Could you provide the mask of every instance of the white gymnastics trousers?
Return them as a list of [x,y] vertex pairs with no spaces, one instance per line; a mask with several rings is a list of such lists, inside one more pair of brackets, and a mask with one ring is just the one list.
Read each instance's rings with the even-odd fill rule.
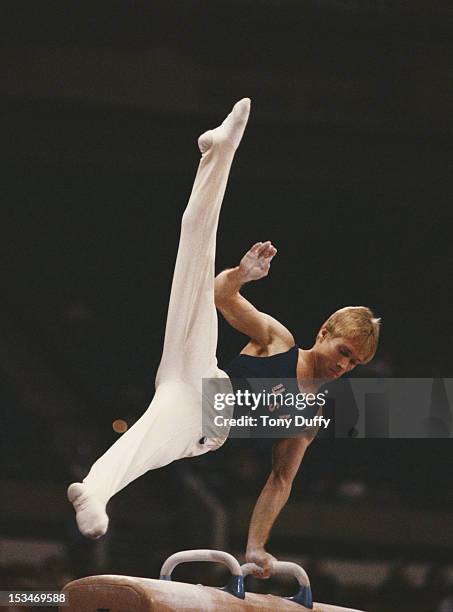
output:
[[211,145],[202,156],[189,201],[182,218],[180,238],[169,303],[163,352],[156,379],[156,392],[148,408],[138,421],[115,442],[93,465],[84,480],[88,492],[104,503],[132,481],[146,472],[166,465],[177,459],[203,454],[214,447],[198,442],[202,436],[201,392],[202,378],[227,377],[226,373],[218,368],[216,356],[218,330],[214,294],[216,236],[219,214],[235,150],[230,138],[220,137],[215,129]]

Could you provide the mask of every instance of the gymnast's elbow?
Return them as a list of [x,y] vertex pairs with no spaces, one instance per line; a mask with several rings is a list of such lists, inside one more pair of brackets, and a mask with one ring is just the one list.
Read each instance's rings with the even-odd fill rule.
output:
[[272,490],[280,494],[284,494],[289,495],[291,491],[295,475],[289,470],[283,467],[279,468],[274,468],[270,474],[267,482],[267,486]]
[[214,295],[214,302],[216,307],[227,320],[230,324],[234,325],[233,321],[234,322],[236,318],[237,304],[239,292],[229,293],[222,287],[218,287],[216,284]]

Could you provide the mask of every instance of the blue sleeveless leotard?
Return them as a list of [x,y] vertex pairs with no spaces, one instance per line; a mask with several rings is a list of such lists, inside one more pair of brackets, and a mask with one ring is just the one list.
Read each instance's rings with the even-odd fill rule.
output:
[[[240,406],[236,402],[234,413],[235,418],[245,415],[257,417],[261,415],[267,415],[271,418],[279,417],[287,419],[296,415],[307,417],[315,416],[319,410],[318,406],[300,408],[296,408],[293,398],[301,398],[303,393],[299,386],[297,378],[297,368],[299,353],[299,347],[295,345],[287,351],[266,357],[259,357],[242,354],[237,355],[224,369],[230,379],[235,393],[248,390],[250,392],[268,394],[283,394],[284,401],[265,405],[264,400],[257,409],[252,411]],[[257,427],[248,431],[248,437],[285,437],[286,434],[295,435],[304,431],[305,427],[294,428],[290,431],[277,427]]]
[[230,378],[235,379],[259,378],[268,379],[276,379],[280,378],[285,379],[293,379],[297,381],[297,365],[299,353],[299,347],[295,345],[287,351],[266,357],[257,357],[244,354],[237,355],[224,369]]

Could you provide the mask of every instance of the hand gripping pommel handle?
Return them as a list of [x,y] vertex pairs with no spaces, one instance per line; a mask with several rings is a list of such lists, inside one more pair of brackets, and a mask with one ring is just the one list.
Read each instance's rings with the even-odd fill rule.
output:
[[230,571],[232,575],[230,582],[222,589],[241,599],[245,599],[245,592],[244,581],[240,565],[236,559],[228,553],[217,550],[201,549],[191,550],[178,552],[170,556],[163,564],[160,573],[160,579],[163,580],[171,581],[171,575],[175,567],[182,563],[206,561],[204,562],[217,562],[226,565]]
[[[271,575],[290,575],[295,577],[299,584],[299,590],[294,596],[286,598],[302,605],[309,609],[313,609],[313,601],[310,583],[307,573],[302,567],[292,562],[276,561],[272,563]],[[254,571],[263,569],[253,563],[247,563],[241,566],[242,574],[245,577]]]

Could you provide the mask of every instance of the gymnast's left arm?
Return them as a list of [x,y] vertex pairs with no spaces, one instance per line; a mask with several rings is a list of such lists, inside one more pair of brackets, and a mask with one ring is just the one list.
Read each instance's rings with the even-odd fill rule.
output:
[[280,512],[288,500],[294,480],[306,451],[313,438],[307,435],[306,437],[292,438],[279,440],[273,447],[273,465],[271,473],[257,501],[253,511],[249,529],[246,556],[246,561],[255,563],[262,568],[261,572],[254,572],[255,577],[268,578],[271,574],[272,563],[276,559],[265,550],[265,546],[268,540],[273,525]]

